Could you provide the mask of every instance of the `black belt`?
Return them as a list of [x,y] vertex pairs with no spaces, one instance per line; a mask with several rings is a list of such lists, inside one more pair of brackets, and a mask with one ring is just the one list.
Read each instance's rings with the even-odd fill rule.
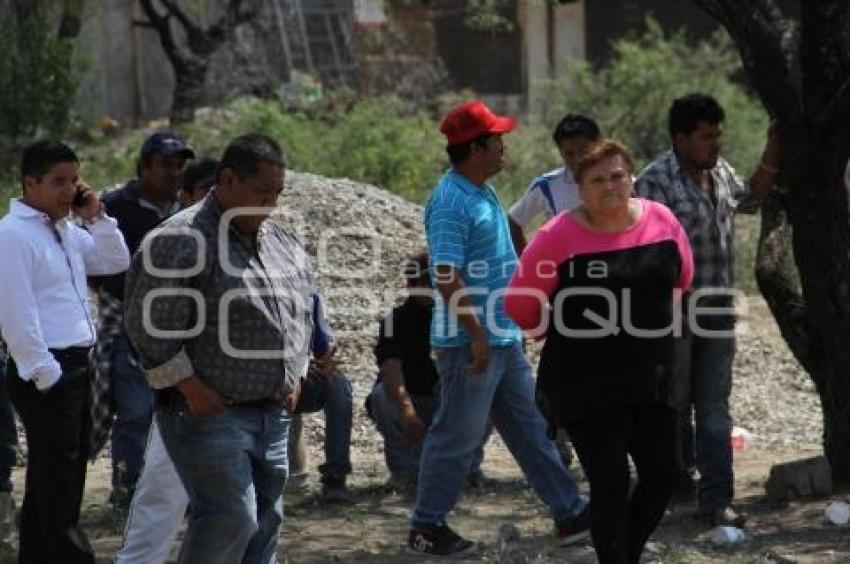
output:
[[[186,406],[185,397],[174,387],[162,389],[156,391],[156,402],[158,407]],[[228,402],[228,406],[233,407],[262,408],[268,407],[276,405],[281,405],[281,401],[276,399],[265,398],[263,399],[250,400],[235,402]]]
[[275,399],[263,398],[265,399],[260,399],[237,402],[230,402],[228,405],[232,407],[265,408],[277,405],[283,405],[281,400]]
[[63,368],[66,367],[75,368],[88,366],[92,347],[71,347],[63,349],[49,349],[50,352]]
[[695,305],[699,307],[712,308],[731,308],[734,304],[734,296],[727,294],[718,294],[716,295],[705,295],[700,297],[695,301]]

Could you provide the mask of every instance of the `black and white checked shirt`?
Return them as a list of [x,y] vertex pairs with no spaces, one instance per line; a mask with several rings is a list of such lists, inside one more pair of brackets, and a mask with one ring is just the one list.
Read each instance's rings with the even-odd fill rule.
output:
[[[172,386],[194,374],[228,400],[242,402],[277,398],[306,374],[313,326],[312,311],[313,282],[310,258],[301,245],[290,233],[269,219],[263,223],[255,245],[240,235],[233,227],[223,227],[222,211],[213,192],[201,203],[175,215],[149,233],[133,260],[127,275],[124,322],[127,333],[138,353],[150,385],[158,389]],[[151,327],[171,334],[152,334]]]
[[721,158],[710,172],[712,182],[713,198],[697,184],[681,165],[673,150],[669,150],[647,166],[639,175],[635,183],[635,191],[639,197],[647,198],[664,204],[672,210],[688,234],[693,253],[695,269],[692,288],[734,288],[734,217],[736,213],[755,213],[759,207],[748,182],[742,180],[728,162]]

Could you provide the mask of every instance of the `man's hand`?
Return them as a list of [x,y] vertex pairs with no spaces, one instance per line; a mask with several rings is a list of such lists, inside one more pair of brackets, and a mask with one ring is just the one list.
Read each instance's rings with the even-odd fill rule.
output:
[[80,181],[77,186],[78,195],[75,199],[81,201],[83,205],[73,205],[73,210],[76,215],[85,220],[90,221],[97,217],[101,213],[102,205],[97,195],[87,183]]
[[226,410],[227,406],[225,400],[212,388],[205,384],[197,376],[192,376],[183,380],[176,385],[178,389],[185,399],[189,410],[193,415],[202,417],[218,415]]
[[302,383],[301,379],[298,379],[289,390],[285,391],[282,397],[282,402],[284,406],[290,414],[294,413],[300,396]]
[[418,416],[413,406],[408,404],[408,405],[402,408],[403,419],[405,424],[405,435],[411,443],[418,443],[423,440],[427,429],[422,421]]
[[333,374],[337,371],[338,363],[335,358],[335,356],[337,349],[335,345],[326,353],[320,358],[314,359],[314,365],[321,376],[327,377]]
[[488,339],[486,333],[482,332],[473,335],[471,343],[472,362],[467,368],[474,374],[483,374],[486,370],[489,362],[490,348]]

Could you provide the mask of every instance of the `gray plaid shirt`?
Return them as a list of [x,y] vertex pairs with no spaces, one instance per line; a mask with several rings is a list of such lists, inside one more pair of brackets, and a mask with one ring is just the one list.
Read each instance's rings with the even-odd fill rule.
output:
[[134,257],[127,275],[124,322],[127,333],[138,353],[150,385],[155,388],[170,387],[189,376],[196,375],[228,400],[240,402],[277,398],[306,373],[312,329],[312,276],[310,259],[298,241],[283,228],[270,220],[263,223],[255,245],[240,235],[233,227],[223,229],[222,212],[212,192],[203,203],[178,213],[150,233]]
[[739,178],[730,164],[721,158],[710,172],[715,205],[710,197],[683,168],[674,152],[670,150],[648,165],[639,175],[635,184],[635,190],[638,196],[662,203],[671,209],[687,232],[692,247],[695,267],[692,288],[732,288],[734,284],[734,217],[736,213],[755,213],[759,207],[748,183]]

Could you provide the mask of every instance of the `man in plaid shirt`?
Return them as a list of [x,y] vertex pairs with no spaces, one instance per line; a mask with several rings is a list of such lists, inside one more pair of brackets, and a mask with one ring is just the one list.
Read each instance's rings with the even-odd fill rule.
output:
[[[765,198],[775,180],[779,159],[779,130],[775,122],[770,125],[761,162],[748,181],[741,180],[727,161],[720,157],[722,126],[725,116],[723,109],[712,96],[694,93],[673,101],[668,117],[672,148],[652,162],[638,177],[635,187],[637,195],[663,203],[672,210],[688,233],[694,256],[695,270],[693,283],[694,299],[684,299],[685,319],[689,319],[687,335],[678,344],[679,364],[683,369],[683,380],[690,392],[682,403],[683,461],[692,477],[694,465],[699,472],[698,498],[699,514],[710,526],[727,525],[742,527],[746,521],[746,515],[735,512],[731,505],[734,493],[730,435],[732,427],[729,404],[732,382],[732,363],[735,347],[732,293],[734,286],[734,217],[736,213],[754,213]],[[714,308],[712,315],[695,311],[695,305],[701,308]],[[696,436],[691,419],[693,410],[696,423]]]

